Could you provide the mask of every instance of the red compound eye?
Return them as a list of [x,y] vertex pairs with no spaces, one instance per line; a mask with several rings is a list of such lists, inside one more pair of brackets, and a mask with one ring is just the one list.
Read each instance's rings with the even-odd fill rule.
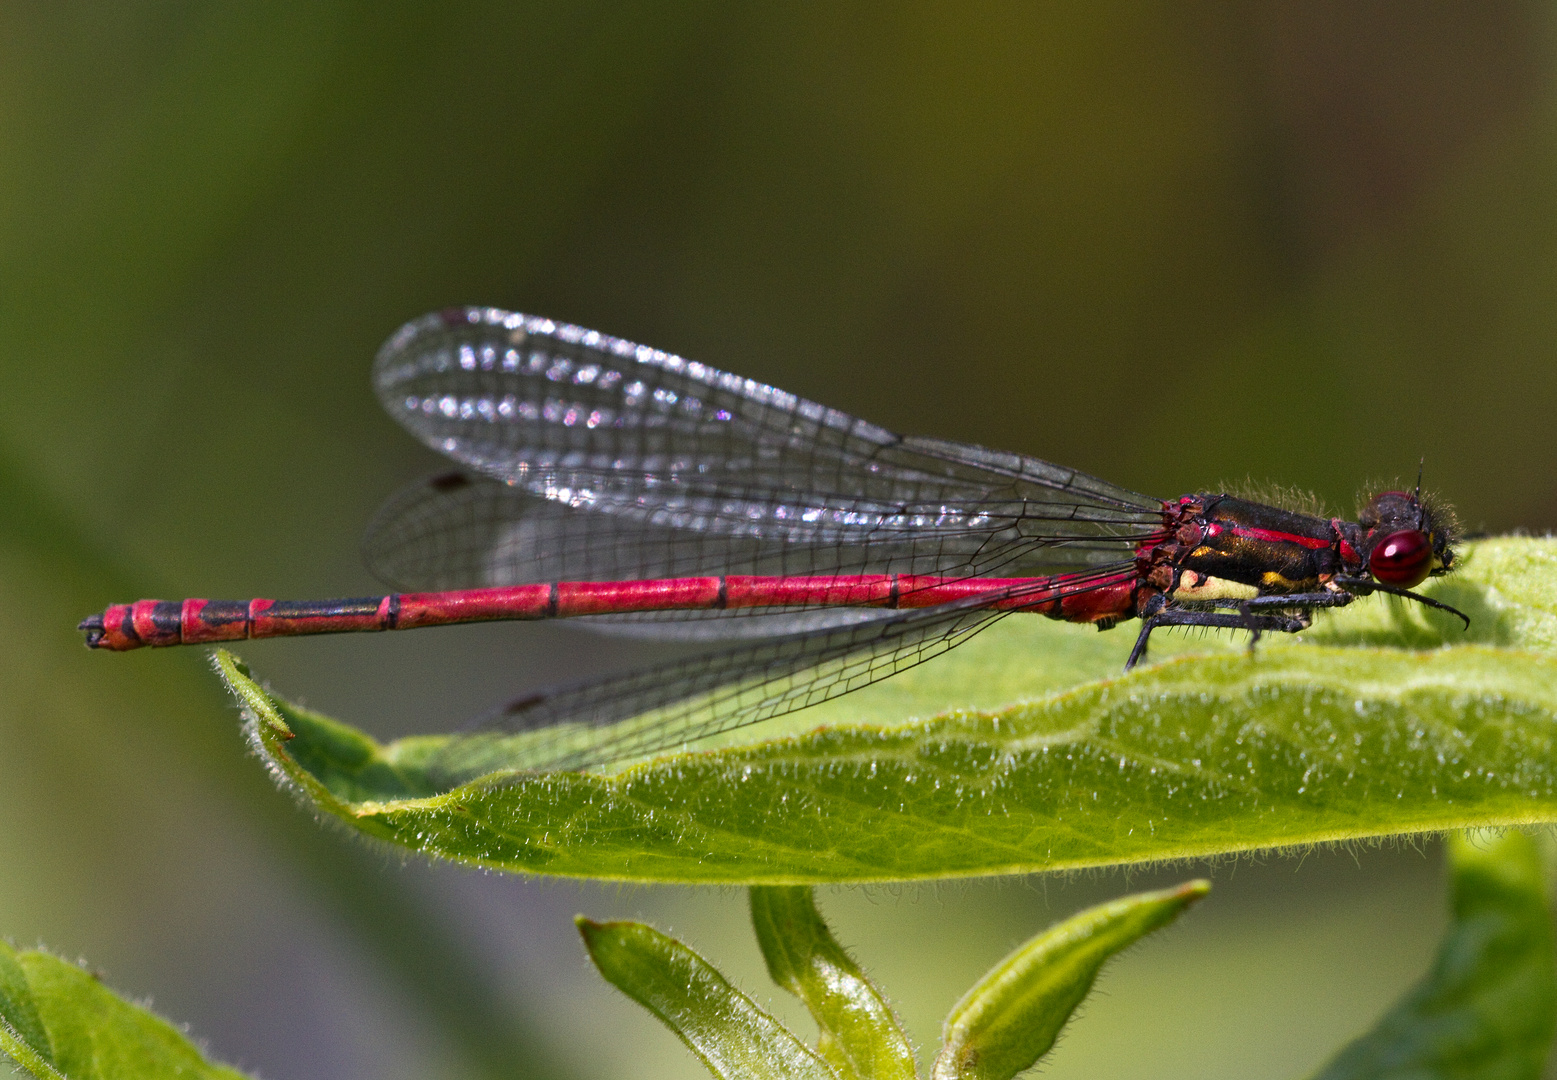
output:
[[1412,588],[1428,578],[1432,562],[1432,545],[1427,535],[1417,530],[1405,530],[1385,536],[1373,549],[1369,559],[1369,568],[1373,576],[1381,582],[1403,588]]

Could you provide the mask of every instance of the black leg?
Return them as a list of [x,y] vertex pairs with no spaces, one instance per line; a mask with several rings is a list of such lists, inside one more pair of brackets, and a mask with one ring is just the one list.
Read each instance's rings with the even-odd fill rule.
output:
[[1356,599],[1355,595],[1345,592],[1320,591],[1311,593],[1289,594],[1267,594],[1246,599],[1194,600],[1194,604],[1210,608],[1259,611],[1264,609],[1299,608],[1322,608],[1346,606]]
[[1152,631],[1160,627],[1181,626],[1195,626],[1249,630],[1256,634],[1266,632],[1297,633],[1308,628],[1310,621],[1299,616],[1265,615],[1243,612],[1226,612],[1191,611],[1169,606],[1143,620],[1143,626],[1125,667],[1125,671],[1129,671],[1145,658],[1149,638]]
[[1258,596],[1247,601],[1248,607],[1252,609],[1293,607],[1312,608],[1344,607],[1357,598],[1354,594],[1347,592],[1336,592],[1326,590],[1310,593],[1284,595],[1274,594]]

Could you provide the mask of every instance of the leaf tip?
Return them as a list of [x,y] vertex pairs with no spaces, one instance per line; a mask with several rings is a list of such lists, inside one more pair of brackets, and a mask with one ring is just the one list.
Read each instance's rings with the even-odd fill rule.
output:
[[584,915],[575,915],[574,922],[576,927],[584,941],[586,948],[593,952],[595,944],[608,929],[610,924],[594,920]]
[[1186,907],[1195,903],[1207,896],[1211,890],[1213,884],[1207,879],[1194,879],[1183,883],[1174,889],[1171,894],[1172,898],[1179,901]]

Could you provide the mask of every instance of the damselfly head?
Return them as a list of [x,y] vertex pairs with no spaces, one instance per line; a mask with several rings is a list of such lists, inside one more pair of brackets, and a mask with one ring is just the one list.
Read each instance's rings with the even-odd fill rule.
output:
[[1454,567],[1458,527],[1452,509],[1419,492],[1385,491],[1371,498],[1359,512],[1358,523],[1364,531],[1364,554],[1371,574],[1382,583],[1408,589],[1420,584],[1430,576],[1446,573]]

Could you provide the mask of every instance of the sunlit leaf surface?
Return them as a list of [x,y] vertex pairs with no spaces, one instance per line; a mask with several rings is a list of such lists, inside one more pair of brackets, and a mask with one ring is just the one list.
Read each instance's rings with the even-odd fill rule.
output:
[[1212,640],[1203,655],[1180,656],[1122,677],[1113,674],[1130,635],[1105,635],[1036,618],[1012,617],[941,661],[793,718],[786,737],[767,727],[732,733],[721,748],[648,760],[606,773],[528,772],[477,742],[460,776],[428,769],[460,736],[427,736],[381,745],[357,730],[269,695],[226,653],[218,664],[245,710],[256,747],[280,779],[314,805],[367,834],[416,851],[507,870],[642,880],[780,883],[944,877],[1123,863],[1401,833],[1557,821],[1557,542],[1517,539],[1485,543],[1471,553],[1464,571],[1433,589],[1473,615],[1469,635],[1445,616],[1375,597],[1323,622],[1302,642],[1268,642],[1253,654]]
[[0,1068],[10,1058],[28,1075],[44,1080],[242,1080],[242,1073],[210,1062],[174,1027],[152,1013],[113,994],[89,972],[37,949],[18,953],[0,941]]
[[1431,972],[1368,1032],[1343,1050],[1315,1080],[1448,1080],[1452,1078],[1485,1078],[1489,1080],[1534,1080],[1542,1075],[1557,1023],[1557,987],[1547,877],[1535,838],[1512,831],[1505,835],[1456,836],[1450,843],[1451,885],[1451,920]]

